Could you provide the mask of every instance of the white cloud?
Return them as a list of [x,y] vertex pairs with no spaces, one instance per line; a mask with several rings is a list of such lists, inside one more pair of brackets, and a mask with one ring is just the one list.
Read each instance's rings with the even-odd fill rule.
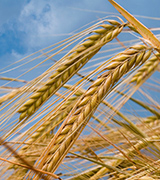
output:
[[[12,55],[17,57],[18,54],[22,55],[27,53],[31,53],[35,51],[43,48],[55,43],[60,40],[66,37],[62,36],[57,36],[61,34],[66,34],[71,32],[90,22],[90,18],[92,14],[87,14],[89,13],[83,11],[79,11],[71,7],[79,8],[83,8],[87,6],[95,8],[95,1],[97,6],[97,0],[93,0],[94,3],[88,4],[88,0],[77,1],[73,0],[68,1],[64,0],[58,1],[60,0],[29,0],[31,1],[23,0],[26,1],[22,5],[14,8],[18,11],[13,18],[9,17],[5,25],[0,27],[0,29],[3,29],[2,33],[6,35],[5,43],[7,52],[7,48],[14,51],[11,51]],[[11,1],[13,0],[6,0]],[[21,0],[16,0],[19,1]]]
[[11,0],[5,0],[3,1],[4,0],[0,1],[0,27],[4,25],[3,24],[7,23],[12,20],[17,18],[18,17],[20,13],[22,8],[23,8],[24,4],[26,4],[27,0],[16,0],[16,4],[15,1]]
[[19,29],[24,32],[26,33],[27,38],[26,40],[28,44],[29,45],[33,46],[40,44],[44,43],[45,39],[49,37],[54,33],[57,26],[57,23],[58,21],[55,14],[54,10],[55,8],[52,3],[51,4],[49,0],[36,1],[38,0],[31,0],[23,9],[21,12],[19,19]]
[[[35,0],[31,0],[30,2],[25,5],[21,12],[18,21],[19,19],[19,30],[26,33],[26,38],[24,39],[25,43],[28,48],[36,49],[40,49],[54,43],[59,40],[56,36],[60,34],[64,34],[69,33],[73,31],[77,28],[80,28],[81,24],[84,25],[87,18],[86,17],[86,13],[82,12],[76,12],[78,11],[69,7],[77,6],[81,6],[81,3],[75,3],[74,1],[70,1],[70,3],[64,2],[66,3],[61,3],[57,1],[49,0],[41,0],[39,1]],[[85,1],[82,3],[85,4]]]

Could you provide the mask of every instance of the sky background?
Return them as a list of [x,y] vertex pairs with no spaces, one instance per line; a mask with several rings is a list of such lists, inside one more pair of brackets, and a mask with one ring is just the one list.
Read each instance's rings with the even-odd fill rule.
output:
[[[106,0],[0,0],[0,69],[7,66],[34,52],[49,46],[63,39],[68,37],[68,35],[83,26],[91,22],[106,16],[111,15],[115,13],[119,14],[115,8]],[[138,15],[137,18],[149,28],[160,27],[160,0],[115,0],[117,2],[134,15]],[[0,71],[0,76],[17,77],[18,75],[10,73],[3,74],[1,70]],[[156,31],[155,34],[160,34],[160,31]],[[27,68],[23,70],[27,72]],[[154,17],[154,20],[149,17]],[[32,79],[32,74],[29,78]],[[16,70],[12,72],[16,73]],[[18,86],[15,84],[16,88]],[[19,116],[17,113],[17,117]]]
[[[5,66],[15,61],[20,59],[25,56],[34,52],[57,42],[67,37],[68,34],[86,24],[92,21],[99,19],[112,13],[118,13],[110,3],[106,0],[80,0],[82,1],[74,0],[0,0],[0,69]],[[160,27],[160,13],[159,9],[160,5],[160,0],[130,0],[126,1],[122,0],[117,0],[117,2],[133,14],[136,15],[152,17],[156,17],[158,20],[152,20],[147,18],[137,17],[142,22],[148,27]],[[160,33],[156,31],[155,33]]]

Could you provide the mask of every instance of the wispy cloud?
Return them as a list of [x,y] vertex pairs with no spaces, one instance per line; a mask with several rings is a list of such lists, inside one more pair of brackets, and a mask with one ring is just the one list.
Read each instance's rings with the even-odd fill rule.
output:
[[52,2],[51,4],[50,1],[39,1],[38,4],[36,0],[32,0],[27,4],[21,12],[19,19],[19,30],[20,30],[26,33],[27,36],[26,41],[27,45],[33,47],[33,46],[37,46],[39,43],[39,46],[43,43],[46,38],[51,36],[54,33],[57,26],[58,19],[57,18],[54,10],[55,8]]
[[[6,54],[12,54],[12,60],[15,55],[19,57],[19,55],[23,56],[27,53],[32,53],[32,52],[48,46],[58,41],[59,34],[64,34],[69,33],[74,30],[84,25],[90,21],[90,17],[95,20],[95,15],[93,18],[93,14],[87,14],[89,12],[79,11],[70,7],[74,7],[79,8],[90,7],[91,9],[95,9],[98,7],[99,1],[95,0],[91,3],[85,0],[78,1],[72,0],[68,3],[68,1],[62,0],[63,1],[55,0],[56,1],[50,0],[24,0],[22,4],[16,6],[12,4],[12,0],[5,0],[9,4],[14,6],[10,9],[6,9],[9,13],[11,9],[11,13],[6,16],[6,20],[0,23],[0,44],[3,46],[0,50],[0,58]],[[12,18],[12,13],[14,14]],[[18,2],[21,0],[17,0]]]

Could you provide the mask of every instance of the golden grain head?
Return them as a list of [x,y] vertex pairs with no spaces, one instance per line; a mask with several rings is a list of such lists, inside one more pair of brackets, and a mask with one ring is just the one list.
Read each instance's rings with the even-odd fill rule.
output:
[[[68,81],[72,76],[90,60],[100,49],[105,44],[113,39],[122,31],[123,27],[120,23],[114,20],[108,20],[108,22],[112,25],[106,24],[101,25],[99,26],[103,28],[98,28],[95,30],[93,30],[90,36],[84,39],[85,40],[74,49],[70,51],[73,52],[67,56],[65,62],[59,66],[50,78],[46,83],[45,85],[40,88],[28,98],[31,98],[25,103],[22,106],[18,111],[19,113],[23,113],[20,115],[20,121],[25,118],[29,117],[36,112],[45,101],[46,101]],[[88,48],[95,47],[93,46],[97,46],[96,48],[80,56],[78,54],[82,53]]]

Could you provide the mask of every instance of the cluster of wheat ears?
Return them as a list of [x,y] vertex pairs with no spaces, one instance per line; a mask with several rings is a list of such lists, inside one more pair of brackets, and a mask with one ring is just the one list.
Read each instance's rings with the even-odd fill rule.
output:
[[[16,180],[21,179],[27,179],[32,180],[44,179],[97,180],[95,179],[121,180],[125,179],[129,180],[134,179],[147,180],[160,179],[160,125],[159,121],[160,117],[160,106],[158,102],[159,83],[157,76],[159,70],[160,52],[160,42],[149,29],[148,29],[114,1],[110,0],[108,1],[129,21],[125,22],[120,18],[105,18],[93,25],[67,39],[28,56],[2,70],[2,73],[16,71],[20,68],[24,67],[24,72],[14,78],[1,77],[1,80],[7,82],[1,89],[6,93],[0,97],[1,116],[0,114],[0,179]],[[23,78],[28,77],[30,73],[41,67],[47,67],[43,73],[31,80],[23,80]],[[122,32],[140,37],[138,38],[123,42],[118,38],[124,35]],[[46,63],[52,61],[52,65]],[[31,67],[27,66],[31,63]],[[150,77],[154,74],[154,78]],[[14,84],[18,83],[18,87]]]

